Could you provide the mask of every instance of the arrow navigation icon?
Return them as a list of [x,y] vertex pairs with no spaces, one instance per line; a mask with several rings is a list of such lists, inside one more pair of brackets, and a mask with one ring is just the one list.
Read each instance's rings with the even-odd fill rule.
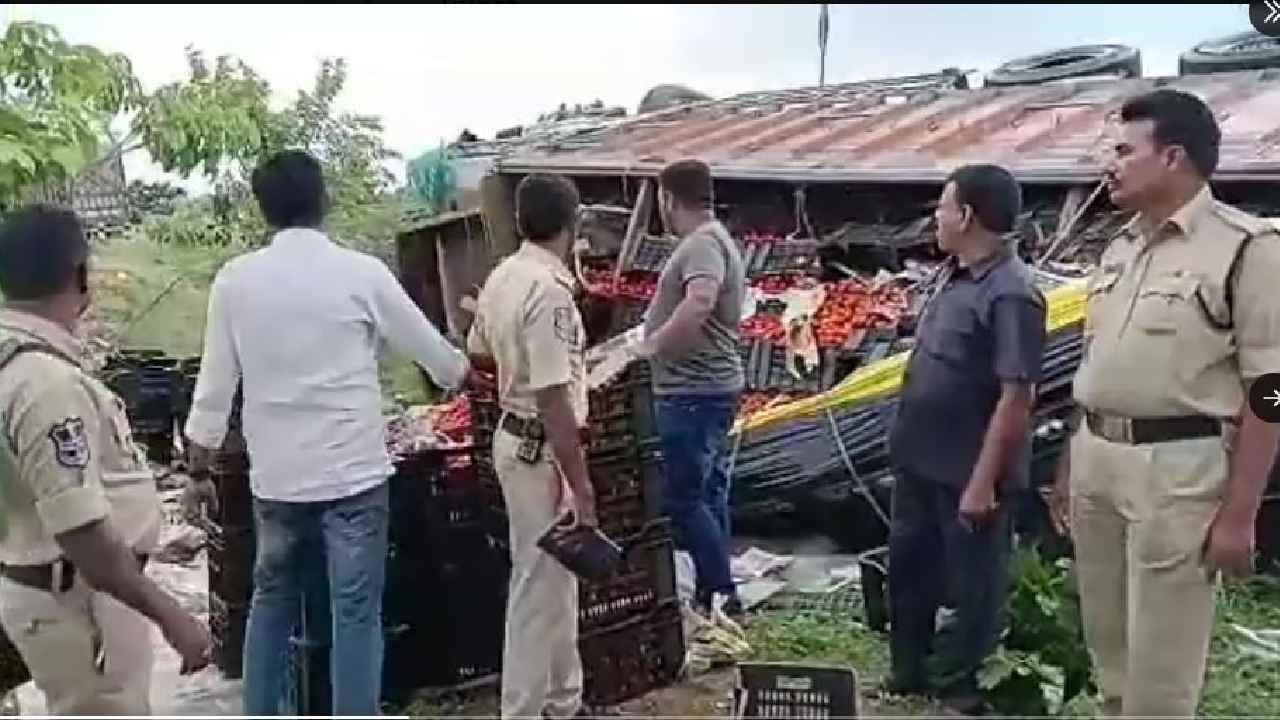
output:
[[1272,24],[1280,21],[1280,0],[1266,0],[1265,5],[1270,12],[1264,20],[1264,24]]

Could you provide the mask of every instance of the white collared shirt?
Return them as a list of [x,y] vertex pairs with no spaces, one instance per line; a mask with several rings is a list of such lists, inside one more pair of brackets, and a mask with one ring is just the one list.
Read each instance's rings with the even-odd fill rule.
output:
[[464,353],[450,344],[416,307],[387,267],[376,258],[337,246],[319,231],[294,228],[277,233],[268,247],[234,259],[219,272],[210,293],[203,360],[186,429],[188,439],[209,449],[222,446],[237,382],[244,376],[243,427],[251,462],[251,485],[254,496],[268,500],[317,502],[352,496],[380,485],[393,471],[386,449],[377,358],[382,341],[421,365],[439,386],[459,388],[469,367]]

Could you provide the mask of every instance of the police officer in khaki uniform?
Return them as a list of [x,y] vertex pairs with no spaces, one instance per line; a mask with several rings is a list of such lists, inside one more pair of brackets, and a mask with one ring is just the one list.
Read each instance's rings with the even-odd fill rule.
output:
[[132,438],[121,401],[80,367],[83,350],[73,333],[90,299],[87,280],[88,243],[77,217],[69,211],[37,206],[16,211],[0,230],[0,287],[7,305],[0,313],[0,564],[0,622],[27,665],[52,714],[148,714],[152,660],[149,617],[183,658],[184,673],[207,666],[211,641],[206,629],[142,573],[148,553],[154,549],[162,521],[154,480]]
[[1280,296],[1273,285],[1280,276],[1280,237],[1269,224],[1215,200],[1207,183],[1217,164],[1220,133],[1210,109],[1195,96],[1165,88],[1131,100],[1123,106],[1115,157],[1108,172],[1113,203],[1138,213],[1133,223],[1109,245],[1088,285],[1085,356],[1074,382],[1079,421],[1054,492],[1054,513],[1060,526],[1069,525],[1074,542],[1087,641],[1099,667],[1106,712],[1111,715],[1193,717],[1199,701],[1211,633],[1217,577],[1251,573],[1255,520],[1270,463],[1276,455],[1278,426],[1263,423],[1248,406],[1247,389],[1259,376],[1280,371]]
[[579,525],[595,526],[595,505],[580,439],[588,417],[583,348],[586,336],[572,295],[576,282],[564,262],[570,250],[579,200],[575,187],[561,176],[526,176],[517,189],[517,225],[526,242],[492,272],[480,294],[468,342],[471,355],[494,360],[502,416],[493,443],[493,460],[508,512],[512,560],[503,665],[501,711],[503,718],[566,717],[582,712],[582,671],[577,647],[578,585],[574,575],[535,544],[567,507]]

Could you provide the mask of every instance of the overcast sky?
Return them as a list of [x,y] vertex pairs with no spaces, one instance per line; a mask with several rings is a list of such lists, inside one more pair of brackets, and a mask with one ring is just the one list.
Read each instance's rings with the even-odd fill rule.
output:
[[[147,88],[182,78],[185,71],[184,47],[190,43],[212,55],[237,54],[266,78],[283,103],[300,88],[309,87],[321,57],[345,57],[350,78],[340,103],[344,108],[383,116],[389,144],[408,158],[456,136],[466,127],[486,138],[498,129],[527,122],[562,102],[586,104],[597,98],[633,111],[646,90],[659,83],[679,82],[712,95],[817,84],[819,5],[254,5],[48,5],[12,3],[4,5],[0,21],[36,20],[56,25],[68,40],[126,53]],[[987,71],[1010,58],[1077,44],[1124,43],[1141,49],[1145,75],[1176,75],[1178,55],[1198,41],[1249,29],[1246,4],[1157,5],[835,5],[831,5],[827,79],[831,83],[935,71],[948,66]],[[131,178],[157,176],[145,157],[132,157],[126,165]]]

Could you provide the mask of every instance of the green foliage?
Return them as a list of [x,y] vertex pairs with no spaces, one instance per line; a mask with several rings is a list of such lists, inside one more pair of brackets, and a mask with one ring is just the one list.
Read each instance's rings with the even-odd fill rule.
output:
[[158,88],[143,104],[133,123],[133,133],[150,155],[165,171],[177,173],[185,177],[198,170],[210,178],[217,175],[224,160],[247,162],[261,155],[272,118],[268,103],[270,96],[269,85],[243,62],[228,56],[219,56],[211,70],[201,51],[187,47],[189,79]]
[[[187,48],[188,79],[166,85],[148,95],[142,91],[127,57],[83,45],[68,45],[53,26],[23,22],[11,24],[0,42],[0,202],[17,202],[34,189],[63,183],[120,155],[143,147],[163,169],[186,176],[198,170],[213,178],[225,160],[249,161],[261,154],[270,118],[268,85],[242,62],[226,56],[218,57],[212,69],[198,50]],[[112,120],[123,113],[131,113],[128,134],[114,142],[109,131]]]
[[1280,664],[1249,654],[1243,637],[1231,627],[1237,625],[1254,630],[1280,629],[1280,575],[1280,568],[1274,568],[1269,575],[1259,575],[1247,581],[1229,583],[1219,597],[1216,620],[1206,676],[1206,684],[1199,714],[1208,717],[1280,717],[1280,682]]
[[1048,562],[1033,548],[1019,548],[1010,566],[1014,580],[1008,601],[1008,625],[999,650],[984,664],[978,681],[998,710],[1004,713],[1042,715],[1057,714],[1063,706],[1079,695],[1095,693],[1090,658],[1084,640],[1078,596],[1069,559]]
[[0,42],[0,203],[17,203],[34,188],[66,182],[97,157],[107,137],[112,117],[136,107],[141,94],[127,57],[107,53],[89,46],[67,44],[53,27],[39,23],[17,22],[10,24]]

